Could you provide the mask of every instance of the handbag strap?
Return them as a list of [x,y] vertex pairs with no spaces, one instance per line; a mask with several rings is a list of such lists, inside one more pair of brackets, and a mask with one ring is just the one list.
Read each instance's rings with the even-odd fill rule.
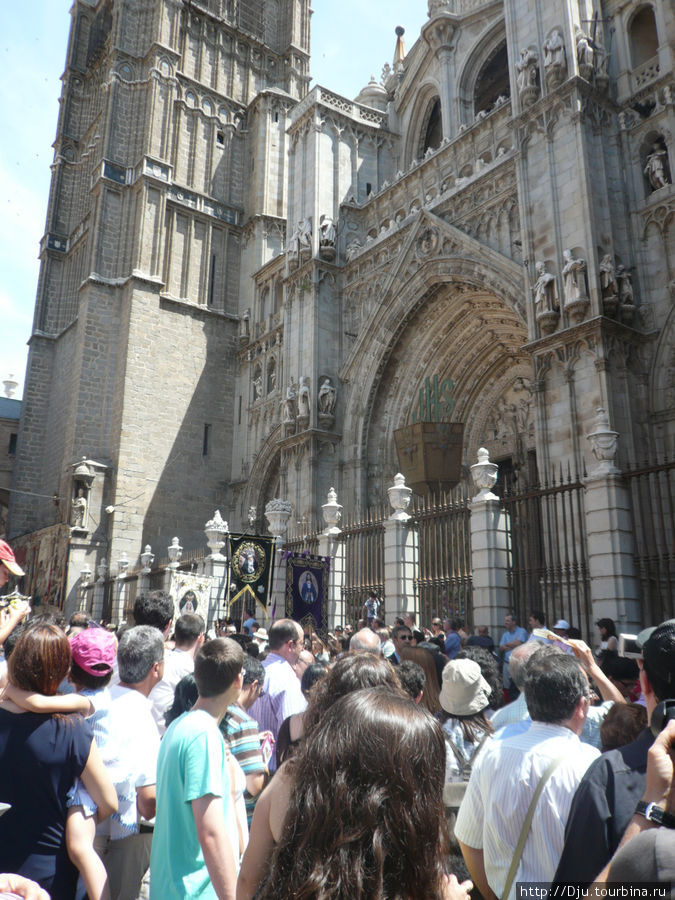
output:
[[520,862],[531,826],[537,804],[547,782],[553,773],[568,755],[567,752],[552,760],[540,779],[530,803],[520,834],[502,894],[503,900],[507,900]]

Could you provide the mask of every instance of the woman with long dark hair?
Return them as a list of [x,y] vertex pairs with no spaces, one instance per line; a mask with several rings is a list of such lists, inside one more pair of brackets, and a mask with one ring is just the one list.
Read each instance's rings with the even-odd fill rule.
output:
[[409,660],[421,666],[425,675],[425,682],[421,704],[434,715],[440,714],[441,708],[439,697],[440,693],[435,663],[431,651],[417,647],[403,647],[400,654],[403,661]]
[[448,843],[440,786],[445,766],[445,744],[441,728],[431,715],[401,694],[385,686],[358,690],[338,700],[307,735],[301,752],[287,765],[287,813],[269,873],[256,896],[264,900],[288,897],[321,900],[451,900],[467,897],[471,882],[461,885],[445,871]]

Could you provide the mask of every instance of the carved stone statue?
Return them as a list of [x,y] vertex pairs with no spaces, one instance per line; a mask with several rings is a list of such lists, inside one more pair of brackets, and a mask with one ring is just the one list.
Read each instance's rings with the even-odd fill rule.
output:
[[307,376],[300,376],[300,384],[298,392],[298,412],[297,416],[298,420],[309,420],[310,412],[310,406],[311,400],[309,384],[309,380]]
[[575,26],[575,37],[577,60],[579,68],[579,75],[589,81],[594,67],[594,51],[591,45],[590,39],[579,26]]
[[521,50],[519,61],[516,63],[518,88],[521,102],[524,106],[528,106],[535,102],[539,94],[538,83],[538,62],[539,58],[537,53],[529,48],[525,48]]
[[250,338],[250,309],[245,309],[240,320],[239,335],[239,339],[241,343],[247,343]]
[[293,383],[290,381],[286,391],[286,396],[283,402],[282,417],[282,423],[287,424],[294,423],[296,416],[296,401],[297,395]]
[[326,416],[332,416],[335,408],[337,392],[335,387],[332,384],[330,378],[327,377],[323,379],[320,387],[317,400],[319,413]]
[[312,229],[310,220],[302,218],[297,224],[288,242],[288,254],[291,259],[297,259],[303,250],[311,250],[311,239]]
[[357,238],[350,241],[345,250],[345,256],[347,261],[350,261],[356,257],[363,248],[361,241]]
[[632,325],[636,310],[634,299],[634,294],[631,275],[623,265],[619,265],[616,270],[616,278],[618,283],[619,301],[619,309],[621,318],[624,323],[628,325]]
[[85,497],[83,488],[78,488],[77,495],[73,500],[71,506],[71,528],[84,529],[84,523],[87,506],[87,501]]
[[579,258],[574,258],[571,250],[567,249],[562,253],[565,261],[562,271],[565,308],[572,322],[577,322],[582,320],[589,302],[586,296],[585,281],[586,260]]
[[544,261],[537,261],[535,266],[537,278],[533,288],[535,304],[535,316],[542,332],[547,335],[554,331],[559,318],[559,303],[556,288],[556,276],[547,272]]
[[605,254],[601,260],[598,269],[599,273],[603,306],[604,315],[613,316],[616,312],[619,300],[618,286],[616,278],[614,263],[610,254]]
[[667,151],[658,143],[654,143],[652,153],[648,155],[644,172],[647,177],[653,192],[667,185],[672,183],[669,174],[667,166]]
[[332,217],[328,215],[322,215],[320,219],[320,254],[324,259],[331,260],[335,259],[336,229]]
[[253,397],[254,401],[259,399],[262,395],[262,373],[257,369],[257,373],[252,382],[253,388]]
[[544,65],[546,81],[549,88],[553,88],[561,84],[565,77],[567,68],[564,38],[560,29],[555,28],[551,33],[543,45],[544,57]]

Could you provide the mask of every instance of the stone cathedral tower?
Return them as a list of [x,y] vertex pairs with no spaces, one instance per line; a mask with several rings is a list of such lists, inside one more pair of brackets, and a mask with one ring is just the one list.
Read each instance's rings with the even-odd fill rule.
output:
[[[283,141],[286,111],[306,93],[309,79],[309,0],[76,0],[73,6],[45,234],[41,244],[41,268],[29,362],[11,518],[14,534],[37,531],[61,522],[74,526],[70,541],[71,563],[96,565],[100,559],[137,558],[140,534],[151,534],[154,547],[166,546],[174,532],[203,541],[204,512],[224,503],[231,463],[237,352],[243,273],[259,268],[283,244],[286,154]],[[253,163],[261,141],[278,149]],[[78,494],[87,500],[78,510]]]

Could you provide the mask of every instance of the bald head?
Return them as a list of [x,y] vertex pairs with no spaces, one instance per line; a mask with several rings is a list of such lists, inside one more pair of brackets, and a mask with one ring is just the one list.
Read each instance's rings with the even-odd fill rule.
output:
[[542,648],[542,643],[537,640],[530,640],[518,646],[513,650],[509,659],[509,671],[512,679],[518,689],[522,691],[525,677],[524,666],[533,653]]
[[381,651],[381,646],[379,637],[377,633],[368,628],[364,628],[354,634],[350,640],[350,650],[353,651],[367,652],[379,655]]

